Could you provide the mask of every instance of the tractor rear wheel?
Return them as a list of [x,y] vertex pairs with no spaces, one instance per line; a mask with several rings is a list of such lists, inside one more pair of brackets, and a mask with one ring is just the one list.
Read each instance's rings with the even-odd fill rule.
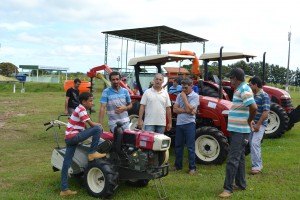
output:
[[95,160],[88,163],[88,167],[85,170],[84,180],[89,194],[94,197],[100,198],[106,198],[112,196],[114,192],[118,186],[118,173],[114,170],[112,165],[108,162],[102,160],[96,159]]
[[196,131],[195,150],[196,157],[196,161],[201,164],[221,164],[226,160],[228,152],[228,143],[227,138],[223,135],[221,131],[214,127],[205,126],[205,127],[198,128]]
[[289,118],[285,110],[279,105],[275,103],[271,103],[270,107],[270,111],[268,117],[268,124],[265,131],[264,138],[277,138],[281,137],[284,132],[288,129],[289,122]]

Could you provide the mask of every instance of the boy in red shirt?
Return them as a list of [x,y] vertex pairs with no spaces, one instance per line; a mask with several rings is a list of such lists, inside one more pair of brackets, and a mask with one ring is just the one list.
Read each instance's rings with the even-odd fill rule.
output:
[[[93,104],[93,94],[86,92],[79,95],[79,100],[80,104],[76,108],[72,114],[68,122],[65,134],[66,150],[61,175],[61,189],[60,196],[65,196],[77,194],[77,192],[69,189],[68,184],[68,170],[71,164],[77,145],[81,142],[92,136],[92,140],[88,156],[88,160],[91,161],[97,158],[102,158],[106,156],[106,154],[102,154],[97,152],[96,150],[99,142],[100,136],[103,132],[101,124],[92,121],[87,113],[88,109],[92,108]],[[91,128],[85,129],[86,123],[90,125]]]

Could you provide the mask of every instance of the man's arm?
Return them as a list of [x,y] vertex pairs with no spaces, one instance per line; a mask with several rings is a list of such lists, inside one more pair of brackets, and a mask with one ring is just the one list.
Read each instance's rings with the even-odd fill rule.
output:
[[170,131],[172,127],[172,120],[171,107],[167,107],[166,109],[167,119],[167,123],[168,121],[167,126],[167,131]]
[[173,112],[177,114],[185,113],[186,112],[185,109],[179,107],[179,104],[175,103],[173,106]]
[[68,102],[70,97],[67,96],[65,102],[65,114],[68,114]]
[[248,123],[251,127],[251,122],[254,118],[256,113],[257,107],[256,103],[253,103],[249,105],[249,114]]
[[268,118],[269,110],[265,110],[265,112],[264,110],[260,118],[257,122],[253,127],[255,132],[259,131],[260,127],[264,121]]
[[114,113],[119,114],[125,111],[127,111],[131,109],[132,107],[132,103],[131,102],[125,106],[116,107],[118,108],[114,111],[116,112]]
[[140,105],[139,112],[138,127],[140,130],[142,128],[143,122],[142,118],[144,114],[145,109],[145,105],[141,104]]
[[102,124],[103,124],[104,115],[106,108],[106,104],[102,103],[101,102],[99,113],[99,123]]
[[187,99],[187,95],[183,92],[180,93],[182,94],[180,94],[183,100],[185,107],[185,112],[190,114],[193,113],[194,109],[195,109],[194,106],[189,103]]

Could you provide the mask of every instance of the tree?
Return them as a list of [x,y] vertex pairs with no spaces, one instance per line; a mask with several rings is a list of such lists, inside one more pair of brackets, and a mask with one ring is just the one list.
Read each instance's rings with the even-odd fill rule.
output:
[[7,62],[4,62],[0,63],[0,74],[6,76],[12,76],[13,73],[18,73],[18,69],[14,64]]

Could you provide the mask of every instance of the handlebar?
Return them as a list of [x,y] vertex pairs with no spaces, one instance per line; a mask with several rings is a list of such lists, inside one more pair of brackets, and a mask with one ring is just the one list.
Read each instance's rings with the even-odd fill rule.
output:
[[[52,121],[44,123],[44,126],[48,126],[47,129],[46,127],[46,131],[55,126],[59,127],[59,129],[61,125],[67,126],[67,123],[63,122],[59,120],[52,120]],[[65,114],[64,116],[66,116]],[[49,126],[47,125],[51,125]]]

